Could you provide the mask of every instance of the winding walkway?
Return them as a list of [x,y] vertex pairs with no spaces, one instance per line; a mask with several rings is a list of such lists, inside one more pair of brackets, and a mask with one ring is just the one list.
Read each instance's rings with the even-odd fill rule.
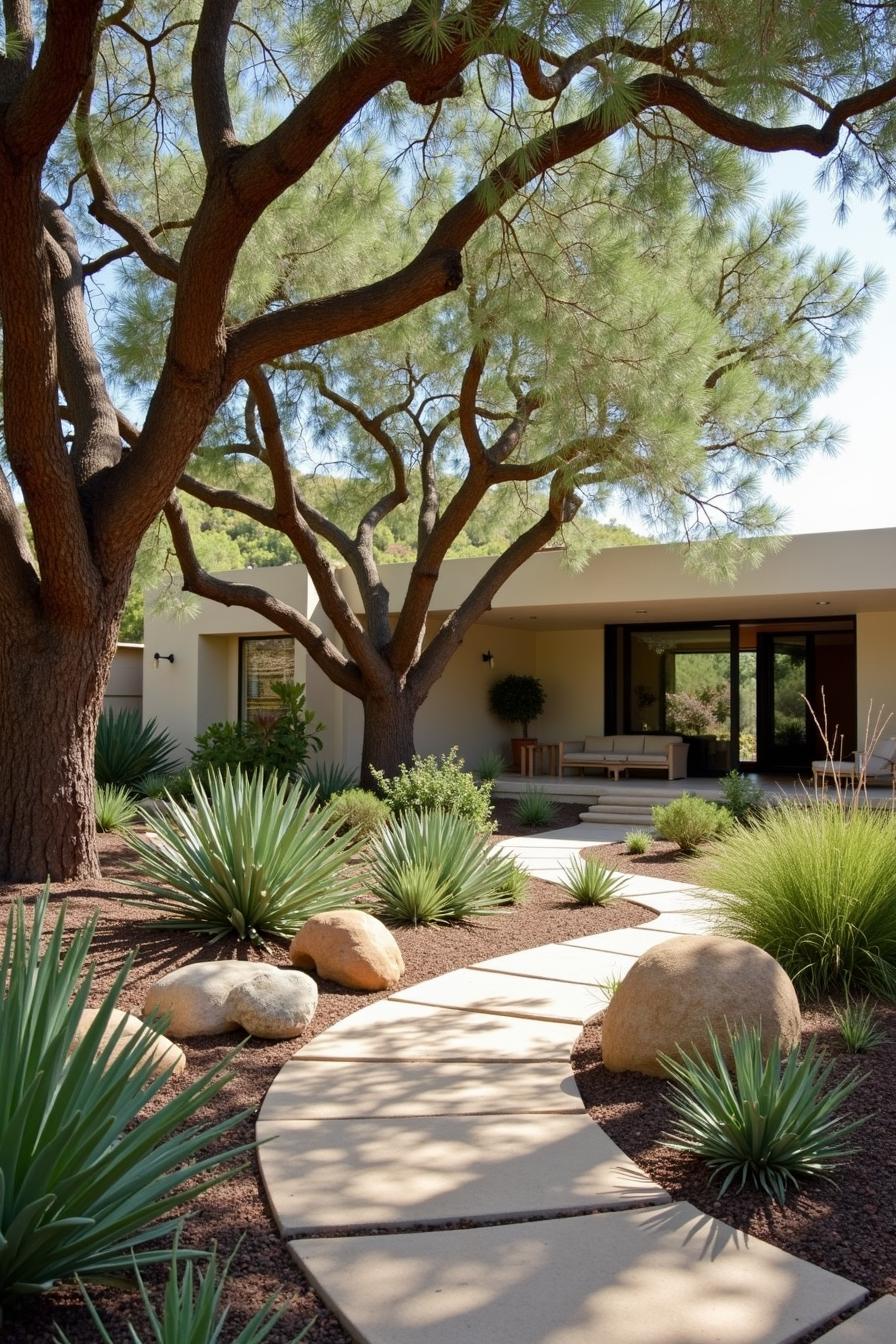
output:
[[[632,1162],[587,1115],[570,1068],[570,1052],[585,1022],[608,1002],[602,984],[625,974],[642,952],[659,941],[712,929],[707,895],[685,884],[628,875],[622,897],[657,911],[650,923],[501,956],[410,987],[344,1018],[305,1046],[281,1070],[264,1100],[257,1126],[262,1174],[277,1224],[305,1273],[354,1338],[367,1344],[750,1344],[793,1344],[866,1300],[865,1289],[751,1237],[671,1197]],[[531,872],[551,880],[574,852],[612,838],[607,828],[585,825],[505,844]],[[892,1344],[896,1337],[896,1299],[885,1297],[822,1336],[823,1344]]]

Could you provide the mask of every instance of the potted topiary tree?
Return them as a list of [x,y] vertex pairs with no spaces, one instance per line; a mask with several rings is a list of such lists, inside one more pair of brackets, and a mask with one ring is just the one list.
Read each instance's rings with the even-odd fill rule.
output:
[[510,674],[497,682],[490,689],[490,709],[496,716],[506,722],[520,723],[524,736],[511,739],[512,759],[515,771],[522,773],[522,746],[536,744],[537,738],[529,738],[529,724],[543,713],[546,698],[544,688],[540,680],[534,676]]

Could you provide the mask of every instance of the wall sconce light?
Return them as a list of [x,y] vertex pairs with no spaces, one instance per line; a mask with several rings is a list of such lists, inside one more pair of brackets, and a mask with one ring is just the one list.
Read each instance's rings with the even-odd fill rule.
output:
[[153,656],[157,669],[161,660],[167,661],[172,664],[176,660],[173,653],[165,655],[155,652]]
[[494,656],[491,650],[482,653],[482,662],[488,664],[489,668],[494,668]]

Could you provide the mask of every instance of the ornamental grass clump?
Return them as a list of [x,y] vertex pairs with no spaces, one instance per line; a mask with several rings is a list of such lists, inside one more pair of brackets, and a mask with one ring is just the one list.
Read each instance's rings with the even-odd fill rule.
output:
[[146,838],[131,833],[128,839],[139,857],[143,876],[131,882],[138,894],[128,899],[166,911],[167,918],[157,923],[171,924],[207,934],[216,940],[232,934],[260,945],[267,936],[290,938],[311,915],[351,904],[358,892],[357,878],[347,866],[360,850],[353,834],[339,835],[339,821],[326,809],[314,808],[314,795],[284,777],[259,771],[249,776],[239,769],[222,773],[212,769],[193,779],[194,803],[165,801],[158,812],[144,817],[155,834]]
[[652,836],[647,830],[636,829],[626,833],[624,840],[626,852],[632,855],[642,855],[648,852],[652,843]]
[[137,811],[133,796],[127,788],[111,785],[95,785],[95,816],[97,829],[102,832],[116,832],[125,830],[135,819]]
[[518,885],[513,857],[495,852],[469,819],[438,811],[408,812],[393,817],[374,842],[369,873],[370,884],[380,915],[397,923],[423,924],[456,921],[489,914],[507,904]]
[[514,811],[516,819],[521,825],[530,826],[547,826],[555,819],[557,810],[555,802],[548,796],[540,790],[530,789],[520,795],[517,800]]
[[830,1173],[856,1150],[848,1139],[868,1117],[845,1120],[837,1112],[861,1080],[855,1071],[829,1087],[833,1064],[820,1058],[815,1037],[801,1056],[797,1048],[783,1056],[777,1041],[764,1056],[760,1029],[743,1027],[729,1033],[734,1070],[729,1072],[718,1037],[709,1030],[710,1058],[679,1048],[680,1060],[664,1055],[659,1057],[674,1083],[669,1100],[676,1114],[675,1127],[665,1138],[670,1147],[704,1157],[714,1176],[722,1180],[720,1196],[736,1183],[738,1192],[749,1184],[784,1204],[789,1189],[798,1189],[802,1179],[812,1176],[830,1180]]
[[747,827],[733,829],[707,857],[702,880],[719,893],[715,898],[722,932],[749,941],[769,952],[785,969],[805,1002],[841,992],[896,998],[896,817],[889,809],[841,808],[834,803],[810,802],[806,804],[779,804]]
[[[131,1267],[149,1325],[149,1334],[141,1336],[132,1322],[127,1322],[131,1344],[198,1344],[224,1344],[224,1332],[230,1310],[223,1302],[228,1275],[239,1246],[223,1265],[218,1265],[217,1248],[213,1245],[203,1269],[197,1261],[183,1259],[179,1252],[179,1237],[176,1235],[160,1310],[156,1309],[137,1264]],[[259,1308],[238,1333],[229,1337],[229,1344],[264,1344],[291,1307],[272,1295]],[[113,1336],[109,1333],[83,1283],[79,1287],[101,1344],[114,1344]],[[57,1324],[55,1337],[59,1344],[71,1344],[69,1338]],[[290,1343],[298,1344],[307,1334],[314,1322],[310,1322]]]
[[598,862],[585,860],[576,855],[562,870],[563,880],[560,884],[578,905],[603,906],[620,897],[624,884],[624,878],[613,870]]
[[118,1027],[103,1045],[116,1001],[131,970],[133,955],[127,957],[80,1042],[74,1039],[91,993],[93,972],[87,958],[96,923],[95,914],[84,927],[66,934],[64,904],[46,932],[50,889],[46,886],[34,903],[30,928],[21,898],[9,913],[0,960],[0,1302],[18,1295],[40,1293],[77,1274],[84,1278],[119,1276],[134,1267],[168,1259],[172,1251],[166,1243],[177,1224],[168,1214],[234,1173],[221,1166],[253,1145],[221,1151],[217,1141],[251,1113],[245,1110],[214,1124],[195,1124],[191,1118],[210,1104],[233,1077],[228,1067],[234,1053],[162,1104],[157,1101],[173,1070],[159,1071],[154,1046],[158,1036],[151,1026],[127,1038]]
[[853,999],[848,998],[842,1007],[838,1007],[832,1003],[831,1007],[843,1042],[849,1051],[856,1054],[867,1053],[883,1043],[887,1039],[887,1035],[880,1025],[873,1005],[868,998]]
[[677,844],[684,854],[694,854],[701,845],[725,833],[732,825],[731,814],[725,809],[703,798],[686,792],[666,805],[652,807],[652,820],[657,833],[661,838]]

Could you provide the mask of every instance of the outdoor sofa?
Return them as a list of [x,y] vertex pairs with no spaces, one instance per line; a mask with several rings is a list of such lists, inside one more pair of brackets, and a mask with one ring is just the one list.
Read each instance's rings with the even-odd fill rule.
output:
[[586,769],[605,768],[611,778],[618,779],[620,774],[630,769],[641,769],[665,773],[670,780],[686,777],[687,771],[687,760],[689,745],[679,736],[637,735],[587,736],[583,740],[560,742],[558,773],[562,778],[565,769],[578,769],[581,773]]

